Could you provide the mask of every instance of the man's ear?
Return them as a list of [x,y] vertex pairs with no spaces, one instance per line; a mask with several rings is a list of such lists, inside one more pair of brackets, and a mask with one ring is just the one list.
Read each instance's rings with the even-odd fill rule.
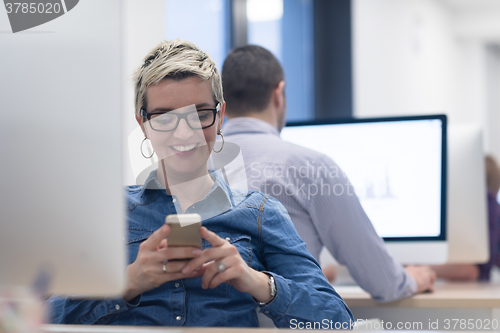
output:
[[275,89],[274,88],[273,95],[273,100],[276,108],[278,109],[282,109],[284,105],[285,101],[284,97],[284,93],[285,81],[281,80],[283,81],[280,81]]

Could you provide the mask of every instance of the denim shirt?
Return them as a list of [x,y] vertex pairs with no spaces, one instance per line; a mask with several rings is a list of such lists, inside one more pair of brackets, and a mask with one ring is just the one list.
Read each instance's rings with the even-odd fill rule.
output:
[[[243,259],[253,269],[273,275],[277,290],[276,296],[272,301],[261,307],[260,311],[272,319],[277,327],[298,327],[300,322],[327,322],[331,325],[344,323],[344,328],[349,328],[353,318],[349,309],[322,274],[319,264],[306,249],[305,243],[299,237],[285,209],[278,201],[259,192],[240,193],[229,189],[218,174],[210,193],[201,201],[188,208],[186,213],[198,213],[203,216],[212,216],[201,223],[222,238],[227,240],[237,248]],[[201,277],[170,281],[127,302],[122,299],[86,300],[54,297],[48,300],[53,323],[68,324],[88,324],[186,326],[237,326],[250,327],[259,325],[255,309],[260,306],[250,294],[239,291],[225,282],[213,289],[201,289]],[[176,198],[166,193],[157,181],[153,171],[144,186],[127,186],[128,214],[128,243],[129,264],[135,261],[140,244],[164,224],[166,215],[176,213]],[[213,217],[212,209],[224,212]],[[203,249],[211,247],[207,241],[203,240]]]

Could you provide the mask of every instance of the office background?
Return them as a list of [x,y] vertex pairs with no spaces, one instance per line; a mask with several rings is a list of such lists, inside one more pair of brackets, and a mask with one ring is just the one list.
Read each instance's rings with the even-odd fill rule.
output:
[[[261,45],[269,49],[280,59],[285,69],[287,82],[288,120],[305,120],[317,118],[387,116],[443,113],[447,114],[451,123],[479,123],[484,127],[485,150],[500,158],[500,47],[500,2],[493,0],[261,0],[232,0],[149,0],[145,1],[125,0],[123,4],[122,26],[124,90],[125,134],[136,127],[133,117],[133,91],[130,81],[130,75],[147,51],[162,39],[183,38],[191,40],[212,55],[220,67],[231,46],[247,42]],[[125,180],[130,182],[132,178],[130,171],[125,166]]]
[[[90,54],[72,55],[82,69],[95,70],[99,65],[109,69],[109,60],[120,67],[112,71],[122,78],[120,106],[124,115],[123,155],[124,183],[134,183],[127,148],[127,136],[137,127],[133,114],[133,91],[131,76],[145,54],[161,40],[179,37],[192,40],[212,55],[220,66],[231,47],[246,42],[259,44],[270,49],[283,63],[287,77],[288,120],[341,117],[367,117],[440,113],[447,114],[451,123],[480,123],[484,129],[485,150],[500,158],[500,43],[500,2],[496,0],[217,0],[124,0],[113,10],[120,9],[120,15],[108,16],[106,36],[113,44],[120,43],[121,57],[110,59],[103,54],[101,63],[94,62]],[[58,19],[21,33],[4,37],[20,43],[38,33],[36,41],[57,40],[61,35],[44,33],[64,28],[73,29],[72,20],[96,9],[92,3],[82,1],[75,10]],[[6,13],[3,8],[0,12],[0,32],[10,30]],[[95,39],[95,29],[90,24],[87,30],[81,30],[82,38]],[[45,76],[47,85],[56,78]],[[103,53],[112,46],[102,45]]]
[[[340,0],[283,0],[282,15],[265,19],[248,18],[247,39],[271,49],[284,63],[289,86],[296,85],[298,93],[287,92],[291,120],[339,116],[343,111],[354,117],[419,114],[443,112],[448,115],[452,123],[475,122],[482,124],[485,129],[485,149],[500,158],[500,106],[500,4],[498,0],[353,0],[348,2]],[[177,37],[190,38],[213,55],[220,65],[234,38],[226,33],[233,27],[227,0],[119,0],[102,1],[86,0],[65,16],[25,32],[11,34],[5,10],[0,10],[0,31],[4,43],[1,98],[5,116],[4,130],[9,127],[12,111],[33,108],[41,112],[31,120],[43,129],[48,120],[64,124],[65,117],[44,117],[51,111],[68,107],[80,113],[88,126],[87,132],[78,132],[87,135],[103,155],[115,154],[107,139],[102,140],[102,133],[94,131],[97,111],[104,113],[119,111],[123,113],[124,153],[127,145],[127,136],[135,127],[131,75],[146,53],[162,39],[175,37],[175,28],[192,34]],[[346,106],[319,107],[318,96],[328,95],[328,86],[316,84],[320,77],[317,57],[332,62],[331,73],[338,69],[339,77],[331,75],[332,96],[345,94]],[[289,6],[295,5],[295,25],[284,28]],[[45,46],[61,46],[58,60],[43,51]],[[133,183],[126,152],[123,156],[126,183]],[[274,43],[257,39],[259,28],[251,25],[261,25]],[[212,30],[221,44],[209,39],[200,32]],[[346,49],[328,44],[324,40],[331,35]],[[54,156],[44,158],[61,158],[61,149],[54,149]],[[9,91],[21,91],[25,95],[7,96]],[[301,65],[290,65],[286,58],[296,59]],[[336,6],[338,11],[331,12],[324,6]],[[184,4],[188,7],[179,11],[173,8]],[[335,82],[340,82],[340,92],[335,90]],[[342,73],[351,76],[345,80],[341,78]],[[339,34],[330,34],[330,28]],[[56,139],[54,146],[60,148]],[[109,124],[102,122],[104,129]]]

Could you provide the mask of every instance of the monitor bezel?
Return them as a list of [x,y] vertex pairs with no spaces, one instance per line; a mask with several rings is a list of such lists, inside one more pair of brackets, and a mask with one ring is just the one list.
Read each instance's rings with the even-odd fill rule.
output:
[[441,120],[441,131],[442,138],[441,143],[441,194],[441,223],[439,236],[398,237],[382,237],[386,242],[417,241],[446,241],[447,239],[446,221],[447,201],[447,116],[444,114],[437,114],[433,115],[424,115],[408,116],[386,117],[358,118],[321,119],[308,121],[294,121],[286,123],[286,127],[310,126],[333,125],[365,123],[399,122],[409,121],[430,120]]

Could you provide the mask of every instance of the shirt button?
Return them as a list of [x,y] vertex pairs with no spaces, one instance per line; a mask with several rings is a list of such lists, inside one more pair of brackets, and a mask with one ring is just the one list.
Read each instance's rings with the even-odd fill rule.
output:
[[180,284],[179,283],[175,283],[175,288],[179,288],[180,286]]
[[230,237],[226,237],[225,239],[226,241],[230,241]]
[[268,312],[267,310],[263,313],[268,314],[269,314],[269,310]]
[[181,316],[177,316],[176,319],[177,321],[181,321],[182,317],[181,319]]
[[177,201],[177,199],[175,198],[173,198],[173,203],[176,203]]
[[120,310],[121,306],[120,308],[120,305],[116,304],[115,307],[116,310]]

